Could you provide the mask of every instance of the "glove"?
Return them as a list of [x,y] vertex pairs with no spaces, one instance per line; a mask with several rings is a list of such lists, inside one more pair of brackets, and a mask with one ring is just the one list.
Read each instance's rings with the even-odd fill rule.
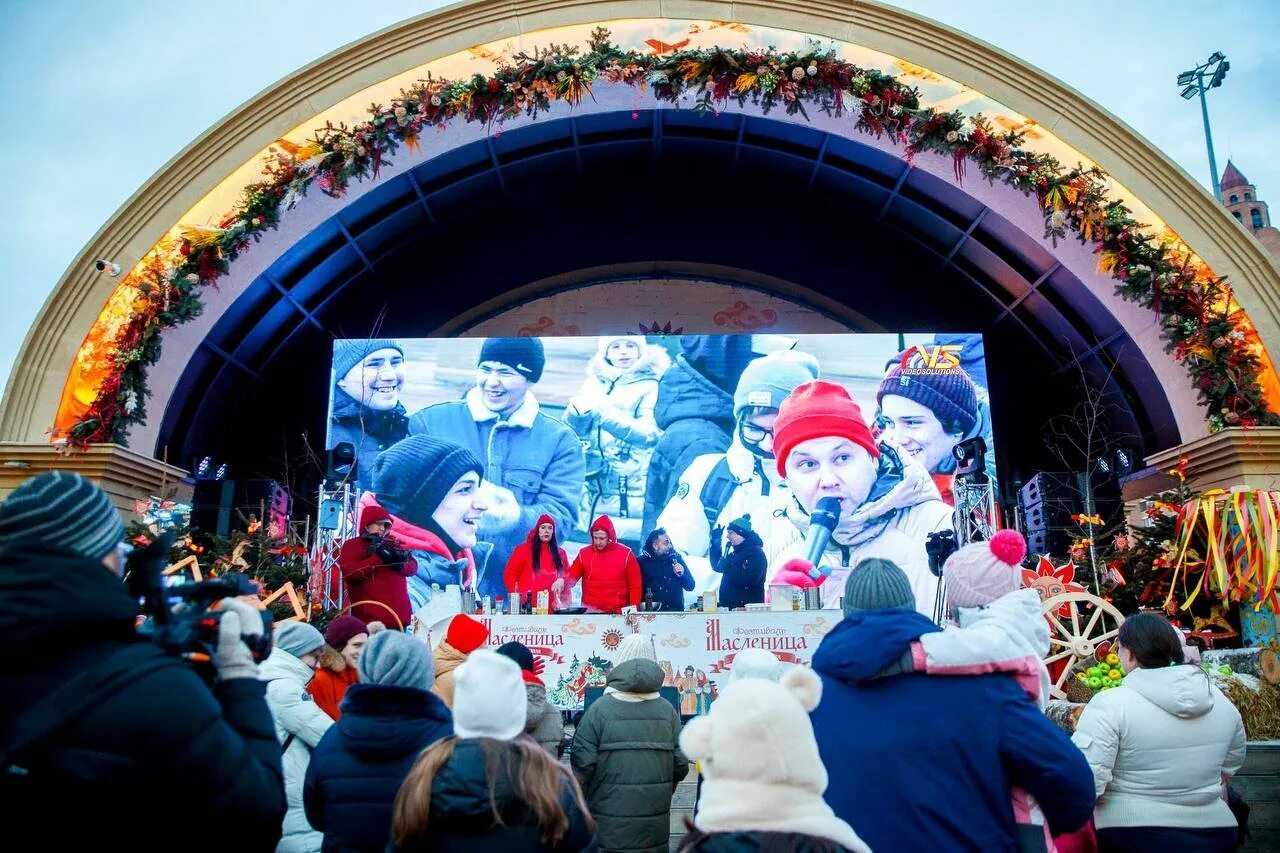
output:
[[[827,576],[816,569],[812,563],[801,558],[792,558],[785,563],[773,579],[773,584],[782,584],[794,586],[804,589],[818,587],[825,583]],[[812,577],[816,573],[817,577]]]
[[222,615],[219,621],[218,639],[213,661],[216,671],[216,681],[220,682],[241,678],[258,679],[258,668],[249,646],[241,637],[259,638],[263,632],[263,625],[259,610],[239,599],[225,599],[218,605]]

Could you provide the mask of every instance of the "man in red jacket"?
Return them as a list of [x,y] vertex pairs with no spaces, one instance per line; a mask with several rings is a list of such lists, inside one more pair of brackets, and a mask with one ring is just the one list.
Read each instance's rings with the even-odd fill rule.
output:
[[570,588],[581,578],[583,585],[582,602],[590,611],[617,613],[625,606],[638,606],[641,600],[641,571],[633,552],[626,546],[618,543],[614,526],[608,515],[602,515],[590,526],[592,543],[581,550],[570,567],[564,581],[557,580],[551,588],[557,595],[566,583]]
[[353,607],[353,615],[366,622],[378,621],[404,628],[409,625],[412,614],[406,578],[417,573],[417,564],[389,534],[393,521],[388,512],[374,502],[361,508],[360,523],[363,534],[344,542],[339,553],[338,562],[351,602],[369,602]]

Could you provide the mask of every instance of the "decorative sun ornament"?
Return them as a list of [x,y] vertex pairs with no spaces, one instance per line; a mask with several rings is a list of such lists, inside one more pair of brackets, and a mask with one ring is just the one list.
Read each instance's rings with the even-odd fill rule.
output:
[[616,650],[619,646],[623,638],[622,633],[615,629],[608,629],[601,635],[601,643],[607,650],[612,651]]
[[[1022,569],[1022,582],[1025,587],[1037,589],[1042,601],[1069,592],[1086,592],[1085,587],[1074,581],[1075,565],[1069,561],[1061,566],[1055,567],[1047,557],[1041,556],[1036,570]],[[1056,610],[1061,617],[1070,617],[1070,605],[1064,605]]]

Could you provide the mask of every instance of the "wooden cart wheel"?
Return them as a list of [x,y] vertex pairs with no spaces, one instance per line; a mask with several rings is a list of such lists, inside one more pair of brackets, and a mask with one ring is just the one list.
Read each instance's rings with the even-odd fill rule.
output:
[[368,605],[375,605],[381,607],[389,613],[400,631],[404,631],[404,626],[400,618],[390,606],[382,602],[374,600],[363,600],[349,603],[339,611],[339,615],[345,614],[351,611],[355,606]]
[[1123,614],[1111,604],[1103,599],[1085,592],[1070,592],[1051,597],[1043,602],[1043,610],[1050,627],[1050,654],[1044,659],[1047,666],[1059,661],[1064,661],[1063,668],[1050,687],[1051,698],[1066,699],[1065,689],[1069,679],[1073,678],[1076,665],[1084,660],[1093,661],[1096,647],[1104,641],[1114,641],[1118,635],[1120,625],[1124,620]]

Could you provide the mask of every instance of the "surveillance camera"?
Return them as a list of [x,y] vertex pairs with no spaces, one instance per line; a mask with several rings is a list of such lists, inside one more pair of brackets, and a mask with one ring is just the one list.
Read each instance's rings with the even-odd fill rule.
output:
[[112,277],[116,277],[120,275],[121,271],[121,266],[117,263],[101,259],[97,259],[94,264],[97,271],[103,272]]

